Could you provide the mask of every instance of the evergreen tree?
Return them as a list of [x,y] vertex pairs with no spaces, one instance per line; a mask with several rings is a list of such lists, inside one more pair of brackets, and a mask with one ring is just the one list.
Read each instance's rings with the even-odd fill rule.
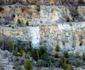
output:
[[17,21],[19,25],[21,25],[21,21],[18,19]]
[[79,67],[80,65],[80,60],[76,60],[76,67]]
[[24,68],[27,70],[31,70],[32,68],[32,67],[31,63],[29,59],[26,59],[24,63]]
[[17,56],[18,56],[18,48],[16,47],[14,51],[14,55]]
[[73,68],[71,65],[69,66],[68,67],[66,70],[73,70]]
[[79,53],[78,50],[75,54],[76,57],[79,57]]
[[66,22],[70,22],[70,18],[68,17],[66,17]]
[[37,67],[42,67],[42,63],[39,59],[37,62]]
[[64,55],[65,58],[68,58],[69,57],[68,52],[65,52]]
[[22,50],[20,50],[20,56],[23,56],[24,51]]
[[66,61],[64,57],[63,57],[60,59],[59,66],[65,69],[66,67]]
[[33,59],[35,59],[35,54],[36,56],[34,48],[32,46],[30,49],[30,54]]
[[9,40],[7,40],[6,43],[8,50],[12,49],[13,45],[13,43]]
[[49,67],[53,67],[53,64],[51,60],[49,62]]
[[59,45],[57,45],[55,51],[58,52],[60,51],[60,49]]
[[85,62],[85,53],[83,53],[83,59]]
[[55,55],[55,58],[58,58],[59,56],[57,52]]
[[46,53],[46,51],[44,47],[40,47],[37,51],[38,58],[42,58],[40,57]]
[[26,26],[29,26],[28,20],[26,23]]

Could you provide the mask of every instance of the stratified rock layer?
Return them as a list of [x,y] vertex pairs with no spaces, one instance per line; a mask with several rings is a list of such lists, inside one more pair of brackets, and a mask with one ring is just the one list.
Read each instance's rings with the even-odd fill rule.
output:
[[[0,27],[1,28],[1,32],[3,33],[0,33],[2,37],[0,37],[1,41],[3,37],[4,40],[9,39],[13,40],[11,41],[17,42],[17,40],[25,41],[29,43],[30,42],[31,42],[34,48],[38,48],[40,44],[40,46],[45,46],[48,50],[48,51],[53,49],[54,50],[57,44],[58,45],[62,48],[61,49],[67,48],[64,50],[72,50],[72,48],[80,47],[84,46],[85,44],[85,22],[80,22],[78,23],[60,23],[56,25],[46,25],[36,26],[20,27],[12,29],[13,28],[4,27]],[[83,47],[82,52],[85,50],[84,47]]]
[[[8,24],[8,26],[5,25],[5,26],[1,26],[0,29],[0,40],[5,40],[9,39],[13,41],[15,43],[17,43],[18,40],[28,42],[29,44],[29,41],[34,48],[38,48],[40,46],[44,46],[49,50],[47,51],[51,50],[50,51],[54,50],[57,44],[63,49],[66,50],[74,50],[76,46],[77,47],[84,46],[85,44],[85,22],[75,22],[71,23],[73,20],[72,11],[71,9],[70,11],[70,7],[66,6],[43,6],[45,5],[39,6],[32,5],[30,6],[26,6],[16,3],[18,4],[7,6],[3,6],[1,7],[5,9],[3,10],[1,10],[0,15],[0,22],[4,25],[4,23],[7,22],[11,25],[12,25],[12,27],[11,28]],[[83,13],[84,10],[82,5],[80,8],[79,6],[77,10],[75,8],[73,9],[77,11],[76,13],[80,16],[78,17],[76,14],[76,18],[78,18],[79,19],[75,21],[80,21],[79,17],[85,19],[84,18],[83,16],[85,15],[84,12]],[[20,24],[16,21],[20,20],[22,24],[24,23],[25,25],[21,27],[18,27],[17,24]],[[26,23],[28,20],[29,26],[26,26]],[[80,50],[84,50],[82,52],[85,50],[84,48],[82,49],[80,47]],[[14,26],[16,27],[13,28],[13,25]],[[73,14],[74,16],[75,14],[75,13]],[[65,22],[69,22],[69,23],[67,23]],[[83,10],[82,12],[81,9]],[[67,18],[68,16],[68,20]],[[70,22],[68,21],[72,21]],[[65,48],[67,49],[64,49]]]
[[[68,22],[67,16],[68,17],[70,22],[77,21],[85,21],[85,17],[84,17],[85,15],[84,10],[85,12],[84,6],[78,6],[78,9],[74,8],[76,7],[68,6],[64,6],[62,5],[58,6],[52,5],[54,6],[50,6],[40,5],[42,6],[31,5],[25,6],[18,3],[16,3],[16,4],[8,6],[2,6],[3,10],[0,11],[0,24],[5,24],[7,23],[16,25],[17,23],[18,25],[18,20],[20,20],[22,24],[26,25],[26,22],[29,22],[29,25],[40,25],[47,24],[45,25],[53,24],[57,24],[57,22],[62,23],[60,22],[64,23],[62,22]],[[73,19],[75,18],[76,20]]]

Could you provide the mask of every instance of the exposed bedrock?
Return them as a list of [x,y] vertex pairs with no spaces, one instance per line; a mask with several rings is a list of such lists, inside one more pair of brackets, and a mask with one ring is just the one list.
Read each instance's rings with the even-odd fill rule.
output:
[[[85,50],[84,46],[85,48],[85,22],[81,22],[77,23],[66,23],[62,24],[62,23],[55,25],[46,25],[36,26],[20,27],[12,29],[13,28],[7,27],[0,27],[0,40],[4,39],[3,40],[9,39],[13,41],[15,43],[18,41],[16,40],[24,41],[29,42],[27,43],[31,42],[31,44],[34,48],[38,48],[40,46],[44,46],[49,50],[47,51],[51,51],[54,50],[57,44],[60,45],[61,49],[64,49],[65,47],[65,50],[73,50],[77,48],[78,50],[78,48],[83,51]],[[80,48],[83,47],[83,49]]]
[[[27,20],[29,23],[29,25],[41,25],[45,24],[47,25],[51,24],[55,24],[59,22],[60,23],[67,22],[67,21],[71,22],[76,21],[81,21],[83,20],[84,22],[85,18],[85,12],[84,14],[85,10],[85,7],[83,6],[78,6],[77,10],[75,7],[71,6],[62,6],[64,5],[54,6],[55,5],[51,6],[47,6],[43,5],[39,6],[33,5],[26,6],[16,3],[18,4],[8,6],[4,6],[0,7],[3,9],[0,11],[0,25],[2,24],[4,25],[8,24],[12,24],[16,25],[18,24],[18,20],[20,20],[23,25],[26,25]],[[68,20],[67,18],[68,16]]]

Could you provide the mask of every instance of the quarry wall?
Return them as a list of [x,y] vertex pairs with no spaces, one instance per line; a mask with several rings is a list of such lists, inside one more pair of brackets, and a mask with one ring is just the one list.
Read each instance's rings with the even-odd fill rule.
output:
[[85,44],[85,22],[78,22],[76,23],[66,23],[62,24],[64,23],[59,23],[55,25],[49,25],[33,26],[21,27],[17,27],[13,29],[9,27],[5,27],[1,26],[0,29],[0,40],[3,40],[1,39],[5,40],[9,39],[13,41],[13,42],[17,42],[17,40],[19,40],[25,42],[25,41],[29,43],[30,42],[31,42],[33,47],[36,48],[38,48],[40,46],[44,46],[49,50],[55,49],[56,45],[60,45],[61,48],[69,47],[66,49],[69,49],[73,47],[77,47],[84,46]]
[[[72,13],[69,7],[67,6],[44,6],[46,5],[41,6],[37,7],[39,6],[33,6],[35,5],[30,6],[26,6],[18,4],[14,4],[16,5],[8,6],[4,6],[4,10],[1,12],[0,13],[1,18],[0,19],[0,23],[4,24],[6,22],[4,21],[8,21],[8,20],[13,22],[13,24],[10,22],[11,25],[16,27],[13,27],[15,28],[9,27],[6,25],[3,26],[2,24],[0,27],[0,40],[5,40],[9,39],[13,41],[15,43],[17,43],[18,40],[29,43],[31,42],[31,45],[35,48],[37,48],[41,46],[45,46],[48,50],[48,51],[50,50],[51,51],[55,49],[56,45],[58,45],[63,49],[72,50],[76,47],[80,47],[85,45],[85,22],[80,22],[77,20],[74,22],[72,22],[73,17],[72,17],[71,13]],[[79,14],[79,18],[80,16],[83,20],[85,17],[84,18],[85,13],[84,15],[84,9],[85,10],[83,6],[80,7],[79,6],[77,10]],[[19,19],[25,23],[28,21],[29,22],[29,26],[23,25],[25,26],[20,27],[16,25],[18,24],[17,21]],[[66,17],[70,17],[69,18],[71,22],[66,22]],[[16,16],[14,17],[13,18],[13,13]],[[84,46],[82,50],[85,51]],[[82,9],[83,11],[81,11]],[[3,20],[4,22],[2,22]]]

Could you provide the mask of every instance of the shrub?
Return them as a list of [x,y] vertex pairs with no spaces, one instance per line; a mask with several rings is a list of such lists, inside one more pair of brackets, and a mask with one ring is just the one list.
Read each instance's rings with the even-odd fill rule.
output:
[[59,45],[57,45],[55,51],[56,49],[56,52],[60,51],[60,49]]
[[59,57],[57,52],[55,55],[55,58],[58,58]]
[[80,60],[76,60],[76,67],[79,67],[80,65]]
[[24,45],[20,44],[20,49],[19,53],[20,51],[20,56],[24,56],[23,55],[26,50],[23,46]]
[[12,26],[12,29],[14,29],[14,26]]
[[16,0],[12,0],[12,3],[16,3]]
[[54,62],[54,57],[49,58],[51,57],[48,58],[50,59],[53,64]]
[[69,66],[68,67],[66,70],[73,70],[73,68],[71,65]]
[[65,70],[66,66],[66,61],[62,64],[62,68],[64,68]]
[[49,67],[53,67],[53,64],[51,60],[49,62]]
[[69,59],[66,59],[66,63],[69,63]]
[[47,53],[45,53],[41,55],[40,59],[46,61],[44,60],[49,59],[49,55],[48,57]]
[[23,56],[24,51],[22,50],[20,50],[20,56]]
[[21,21],[19,19],[17,20],[18,24],[21,24]]
[[11,68],[16,69],[16,67],[14,66]]
[[29,26],[28,20],[26,23],[26,26]]
[[7,47],[9,50],[12,49],[13,45],[11,41],[9,40],[7,40],[6,43]]
[[65,61],[65,58],[63,56],[60,60],[59,65],[62,66],[62,65]]
[[22,44],[20,44],[20,50],[26,51],[25,46],[24,48]]
[[44,47],[41,47],[37,50],[37,54],[39,58],[46,53],[46,51]]
[[15,14],[12,14],[13,19],[15,16]]
[[17,56],[18,56],[18,48],[16,47],[14,51],[14,55]]
[[68,17],[66,17],[66,22],[70,22],[70,18]]
[[39,59],[37,62],[37,67],[42,67],[42,63]]
[[30,50],[30,54],[33,59],[35,59],[35,51],[33,47],[31,47]]
[[68,52],[64,52],[64,57],[67,58],[69,57]]
[[32,68],[31,63],[29,59],[26,59],[24,63],[24,68],[27,70],[31,70]]
[[3,11],[5,9],[2,7],[0,7],[0,11]]
[[79,53],[78,50],[75,54],[76,57],[79,57]]
[[66,61],[64,57],[63,57],[60,59],[59,66],[65,69],[66,67]]
[[16,61],[20,61],[19,60],[16,56]]
[[20,70],[20,65],[16,68],[19,70]]
[[85,62],[85,53],[83,53],[83,59]]
[[11,27],[10,23],[8,26],[9,27]]

